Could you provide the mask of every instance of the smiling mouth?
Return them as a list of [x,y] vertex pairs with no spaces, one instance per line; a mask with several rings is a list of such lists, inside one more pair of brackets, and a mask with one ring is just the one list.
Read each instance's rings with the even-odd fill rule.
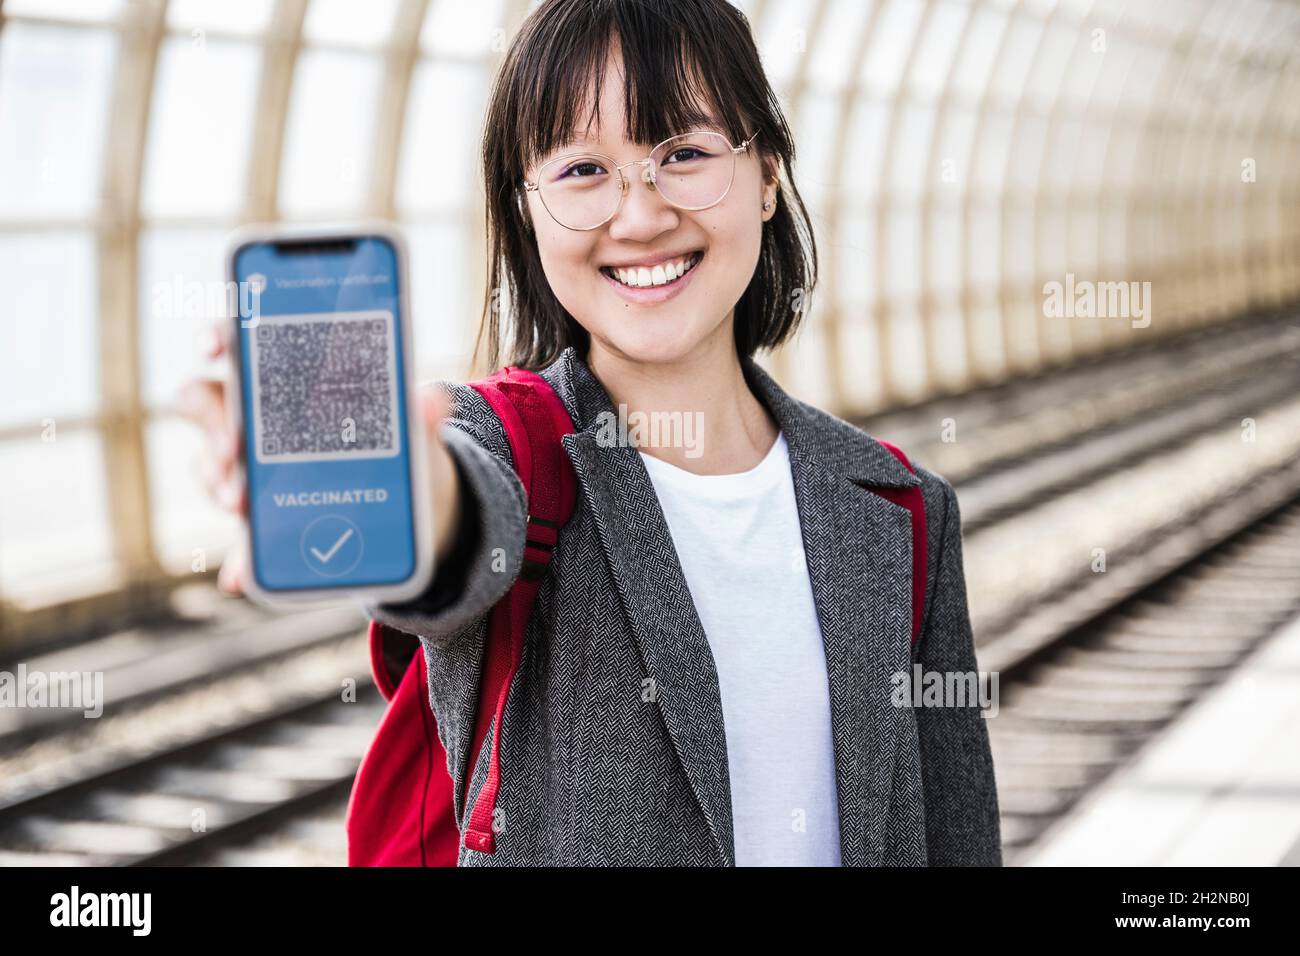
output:
[[633,267],[623,268],[599,267],[602,273],[620,284],[629,288],[649,288],[673,284],[695,268],[703,258],[703,252],[698,251],[679,259],[659,264],[652,267]]

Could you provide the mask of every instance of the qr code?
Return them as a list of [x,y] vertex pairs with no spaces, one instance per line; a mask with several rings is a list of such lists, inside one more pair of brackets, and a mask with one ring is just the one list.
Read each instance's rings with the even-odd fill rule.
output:
[[398,454],[396,370],[393,315],[387,311],[261,317],[252,334],[250,348],[256,448],[259,460],[279,462],[384,457]]

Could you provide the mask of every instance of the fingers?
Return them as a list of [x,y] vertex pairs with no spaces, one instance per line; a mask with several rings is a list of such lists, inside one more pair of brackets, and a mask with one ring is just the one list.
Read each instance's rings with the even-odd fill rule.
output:
[[443,387],[436,385],[422,387],[419,391],[419,408],[421,417],[425,424],[426,431],[433,440],[437,441],[440,426],[450,413],[451,407],[451,396]]
[[[230,427],[224,382],[208,379],[195,379],[184,384],[177,392],[176,405],[178,412],[202,429],[205,439],[198,463],[198,472],[209,496],[223,509],[247,515],[247,494],[242,470],[238,467],[241,450],[241,436]],[[250,566],[246,542],[242,537],[229,551],[218,573],[217,586],[224,593],[237,596],[243,594]],[[218,320],[210,324],[200,336],[200,347],[205,358],[214,360],[226,355],[229,343],[229,322]]]
[[[198,378],[184,383],[176,394],[176,406],[179,413],[201,427],[207,436],[218,458],[225,459],[238,452],[237,436],[231,434],[227,412],[225,383],[216,379]],[[201,337],[201,346],[207,358],[214,359],[224,355],[227,349],[225,323],[215,322],[209,325]]]
[[210,379],[193,379],[184,383],[176,392],[175,403],[178,412],[184,417],[205,428],[214,423],[216,413],[224,409],[224,388],[221,382]]
[[209,498],[223,509],[240,514],[247,514],[247,491],[242,470],[233,459],[220,460],[207,447],[195,457],[193,469],[197,479],[204,488]]
[[211,323],[201,335],[201,344],[205,357],[209,359],[217,359],[224,355],[228,349],[229,323],[224,320],[218,320]]
[[436,559],[440,561],[450,552],[459,523],[460,493],[457,469],[451,453],[441,438],[440,426],[451,413],[453,403],[451,391],[438,383],[422,387],[419,394],[420,411],[424,420],[428,437],[427,451],[430,467],[430,479],[434,520]]
[[222,592],[236,596],[244,593],[244,586],[249,570],[249,564],[246,543],[241,539],[228,553],[218,573],[217,586]]
[[238,466],[240,454],[240,436],[230,427],[225,406],[224,386],[218,382],[207,380],[194,380],[181,387],[177,397],[178,410],[203,430],[205,439],[198,467],[200,476],[210,496],[223,508],[233,511],[244,511],[245,495],[242,471]]
[[214,446],[214,450],[229,455],[237,451],[237,443],[232,434],[227,416],[225,387],[222,382],[209,379],[195,379],[183,384],[176,394],[176,406],[179,413],[203,429],[208,439]]
[[241,469],[236,467],[227,472],[224,479],[215,490],[215,498],[219,506],[229,511],[243,515],[247,515],[248,509],[248,503],[246,486]]

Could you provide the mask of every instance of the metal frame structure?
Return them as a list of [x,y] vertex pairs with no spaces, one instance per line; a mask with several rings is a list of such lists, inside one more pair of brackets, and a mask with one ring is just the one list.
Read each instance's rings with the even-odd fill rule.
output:
[[[837,27],[835,0],[739,0],[760,39],[792,16],[809,42],[780,92],[796,130],[813,95],[831,100],[829,181],[813,211],[823,258],[822,282],[807,319],[811,333],[770,358],[778,377],[812,383],[808,397],[847,417],[1037,371],[1300,296],[1300,61],[1292,55],[1300,33],[1300,4],[1292,0],[1188,0],[1156,5],[1137,0],[871,0],[851,39],[853,74],[832,91],[812,89],[811,75],[822,45]],[[147,406],[142,368],[141,235],[151,224],[141,205],[161,45],[181,32],[168,24],[169,0],[130,0],[114,22],[76,21],[0,8],[0,41],[9,22],[113,33],[117,43],[96,210],[85,220],[0,216],[0,236],[80,230],[93,236],[97,276],[99,407],[59,423],[60,429],[99,435],[119,602],[175,578],[160,559],[154,527],[146,431],[152,420],[170,413]],[[457,278],[467,302],[477,301],[486,271],[479,183],[465,182],[466,203],[451,212],[405,209],[397,192],[416,71],[436,56],[420,45],[424,23],[451,0],[397,0],[389,41],[365,54],[382,60],[369,172],[358,216],[445,224],[464,232],[469,267]],[[303,33],[313,0],[267,0],[274,6],[260,35],[226,37],[261,49],[251,150],[240,208],[228,219],[183,218],[179,224],[227,225],[280,219],[286,133],[302,51],[315,45]],[[1045,317],[1041,289],[1064,265],[1093,280],[1151,281],[1158,302],[1152,328]],[[857,65],[880,43],[892,4],[920,4],[917,28],[903,42],[901,78],[886,100],[866,88]],[[878,158],[865,203],[848,193],[860,170],[851,150],[864,104],[885,116]],[[916,74],[932,30],[951,29],[954,16],[962,23],[950,60],[922,94]],[[485,40],[480,54],[448,59],[490,73],[503,51]],[[919,321],[920,361],[902,361],[901,322]],[[528,0],[504,0],[501,30],[511,35],[531,7]],[[0,421],[0,445],[33,440],[33,423]],[[917,296],[896,294],[890,278],[906,267],[919,275]],[[869,300],[844,295],[845,275],[866,270]],[[873,254],[858,258],[848,232],[862,218]],[[964,86],[965,66],[989,58],[981,87]],[[848,345],[863,333],[878,344],[870,362]],[[10,605],[0,623],[10,633],[31,620]],[[895,244],[895,220],[911,223],[915,244]],[[1010,94],[1000,71],[1024,63],[1024,75]],[[903,198],[895,188],[900,175],[916,176],[918,187]],[[1255,159],[1258,181],[1241,183],[1241,161]],[[920,169],[900,170],[900,156],[924,156]],[[959,172],[956,185],[940,180],[945,159]],[[869,400],[848,383],[854,376],[871,384]],[[1094,51],[1094,30],[1106,31],[1107,52]],[[908,110],[929,123],[909,133]],[[956,241],[958,257],[940,258]]]

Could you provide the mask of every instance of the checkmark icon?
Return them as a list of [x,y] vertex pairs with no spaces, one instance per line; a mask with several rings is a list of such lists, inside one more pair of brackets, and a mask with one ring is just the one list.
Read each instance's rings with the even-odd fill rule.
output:
[[353,530],[349,527],[338,539],[327,551],[323,553],[314,547],[310,548],[311,552],[321,564],[325,564],[329,562],[338,551],[353,535]]

